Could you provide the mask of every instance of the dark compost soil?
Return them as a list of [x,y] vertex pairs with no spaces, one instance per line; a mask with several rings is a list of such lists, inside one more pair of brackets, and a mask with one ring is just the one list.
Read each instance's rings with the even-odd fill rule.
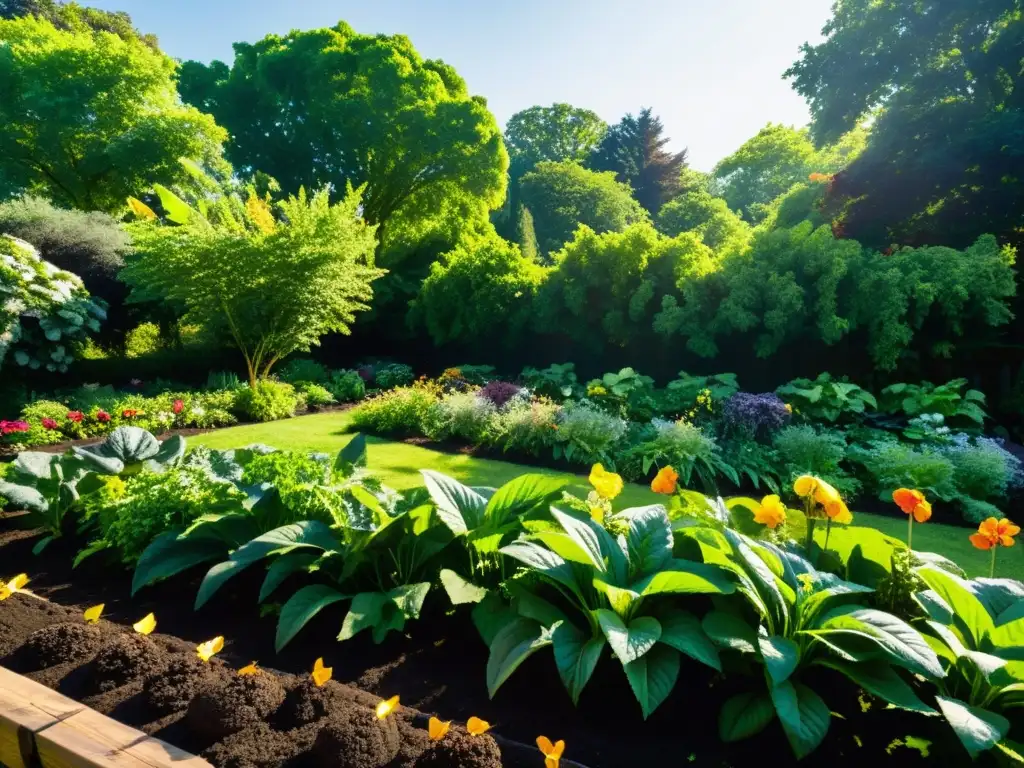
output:
[[[73,571],[70,563],[83,542],[58,538],[38,557],[30,553],[37,536],[17,527],[18,519],[0,514],[0,578],[26,571],[32,579],[27,588],[50,602],[19,593],[0,603],[0,664],[26,675],[119,720],[205,757],[219,768],[362,768],[366,766],[541,767],[544,758],[532,744],[539,734],[567,741],[563,767],[626,768],[645,766],[751,766],[796,764],[777,721],[752,740],[724,746],[717,736],[717,713],[723,699],[756,683],[733,674],[726,678],[694,663],[686,663],[673,694],[645,723],[618,662],[605,655],[575,709],[563,688],[550,651],[545,649],[526,660],[490,701],[485,682],[487,651],[464,611],[451,612],[446,600],[428,600],[422,618],[377,646],[365,632],[342,644],[335,640],[344,612],[343,604],[322,611],[279,655],[272,648],[276,616],[260,617],[256,597],[263,574],[255,567],[231,580],[198,613],[191,610],[203,567],[130,596],[130,573],[95,556]],[[811,682],[836,714],[824,745],[800,765],[862,765],[875,761],[912,765],[969,765],[967,755],[938,719],[861,703],[867,697],[824,668]],[[195,645],[216,635],[226,637],[225,650],[205,665],[196,658]],[[492,723],[496,741],[468,736],[460,726],[473,714]],[[425,720],[433,714],[455,723],[442,744],[429,743]],[[308,676],[317,656],[334,669],[334,679],[319,689]],[[372,712],[378,700],[399,693],[402,705],[382,724]],[[130,624],[152,611],[158,620],[157,632],[146,638],[131,633]],[[913,749],[889,745],[912,734],[933,742],[927,759]],[[96,627],[85,626],[80,612],[101,601],[107,607]],[[262,675],[240,678],[235,671],[255,659],[261,662]]]

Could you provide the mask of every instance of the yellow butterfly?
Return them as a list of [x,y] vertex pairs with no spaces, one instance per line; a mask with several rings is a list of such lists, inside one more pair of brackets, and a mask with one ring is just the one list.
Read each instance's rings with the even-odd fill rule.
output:
[[198,657],[204,662],[208,662],[211,658],[222,650],[224,646],[224,639],[221,635],[199,644],[196,648]]
[[474,716],[467,719],[466,728],[471,735],[476,736],[486,733],[491,727],[490,723]]
[[383,700],[376,705],[376,715],[378,719],[384,719],[393,712],[399,703],[399,696],[396,695],[387,700]]
[[155,630],[157,623],[153,613],[150,613],[139,621],[133,624],[133,629],[138,633],[144,635],[149,635]]
[[260,674],[261,672],[256,661],[252,661],[249,665],[238,670],[237,674],[240,676],[252,676]]
[[565,748],[565,744],[564,740],[560,740],[553,744],[546,736],[538,736],[536,742],[538,747],[545,757],[545,768],[558,768],[560,760]]
[[317,687],[321,687],[327,683],[332,678],[333,668],[324,666],[322,658],[318,658],[315,663],[312,674],[312,679]]
[[84,611],[83,617],[87,624],[97,624],[104,610],[105,604],[102,603],[91,607]]
[[430,717],[428,724],[428,728],[429,738],[434,741],[440,741],[448,732],[451,725],[451,721],[441,721],[436,717]]

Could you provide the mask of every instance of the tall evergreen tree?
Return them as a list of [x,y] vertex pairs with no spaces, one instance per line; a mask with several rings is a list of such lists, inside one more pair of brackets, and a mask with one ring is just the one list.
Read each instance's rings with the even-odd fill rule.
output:
[[659,117],[653,116],[651,108],[643,108],[636,117],[629,113],[616,125],[610,128],[591,157],[591,166],[597,170],[615,171],[618,181],[630,183],[638,202],[652,214],[657,214],[663,204],[678,194],[681,188],[680,174],[687,165],[687,149],[674,154],[665,148],[671,139],[663,135],[664,127]]

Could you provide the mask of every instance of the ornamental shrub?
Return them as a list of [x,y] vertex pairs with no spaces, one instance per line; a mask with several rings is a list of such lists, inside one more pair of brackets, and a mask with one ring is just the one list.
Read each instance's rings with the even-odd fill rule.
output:
[[428,437],[438,440],[453,438],[459,438],[475,445],[481,443],[488,429],[490,420],[498,410],[495,404],[475,391],[449,393],[441,398],[430,411],[424,423],[424,432]]
[[313,407],[319,407],[336,402],[334,396],[326,387],[316,383],[307,381],[299,381],[294,383],[296,391],[304,397],[307,405]]
[[332,372],[326,386],[336,400],[340,402],[352,402],[363,399],[366,393],[366,384],[363,378],[357,371],[349,370],[337,370]]
[[492,416],[487,427],[485,442],[499,446],[506,452],[514,451],[536,456],[542,456],[548,453],[554,444],[560,407],[550,400],[542,397],[531,402],[525,399],[516,399]]
[[414,374],[413,370],[410,366],[399,363],[390,363],[374,367],[374,383],[377,388],[385,390],[392,389],[396,387],[403,387],[411,385],[414,379]]
[[235,409],[253,421],[262,422],[286,418],[293,415],[298,405],[298,397],[292,385],[270,379],[259,380],[254,387],[248,387],[238,390],[235,399]]
[[437,390],[424,386],[398,387],[384,392],[363,402],[352,411],[352,425],[355,430],[373,434],[418,435],[424,434],[424,426],[437,401]]
[[722,419],[727,430],[754,438],[762,438],[769,437],[788,424],[791,418],[791,412],[779,397],[773,393],[755,394],[740,392],[731,396],[724,404],[722,410]]
[[518,395],[521,391],[520,387],[512,383],[498,380],[492,380],[479,390],[479,396],[489,401],[498,408],[502,408],[514,397]]
[[[846,439],[840,432],[828,430],[818,430],[808,425],[783,427],[775,436],[773,443],[783,470],[781,474],[784,485],[789,485],[795,477],[805,474],[819,476],[836,487],[843,494],[853,496],[859,488],[858,483],[841,468],[840,463],[846,458],[847,446]],[[915,484],[908,487],[922,487]]]
[[300,382],[308,382],[320,384],[326,384],[330,378],[330,374],[326,367],[319,363],[308,358],[295,358],[282,367],[277,375],[280,380],[293,384]]
[[687,466],[712,463],[718,448],[714,438],[706,434],[697,426],[685,420],[672,421],[655,418],[641,434],[641,440],[622,453],[616,468],[629,480],[639,480],[647,476],[653,466],[673,466],[678,471]]
[[612,452],[617,443],[623,439],[627,432],[627,423],[624,419],[606,412],[588,401],[572,401],[565,405],[558,415],[554,454],[556,458],[564,457],[573,462],[585,464],[600,462],[613,466]]
[[850,455],[852,459],[863,465],[879,498],[890,501],[892,492],[902,487],[919,489],[934,498],[946,501],[954,500],[958,494],[955,479],[956,470],[952,461],[940,452],[927,447],[918,448],[892,440],[871,442],[865,447],[851,451]]
[[[30,446],[49,445],[60,443],[67,439],[60,427],[66,420],[66,416],[69,411],[68,406],[62,403],[45,400],[38,400],[24,407],[19,415],[19,419],[29,424],[29,431],[19,434],[17,442]],[[54,423],[53,427],[44,426],[43,421]]]
[[980,500],[995,500],[1005,498],[1011,487],[1019,487],[1021,483],[1021,461],[1005,450],[996,440],[988,438],[977,438],[973,440],[966,434],[958,433],[953,436],[950,444],[941,448],[941,453],[952,462],[954,470],[954,482],[960,495]]
[[158,351],[162,346],[159,327],[155,323],[147,322],[139,325],[129,331],[125,339],[125,356],[130,359],[140,358]]

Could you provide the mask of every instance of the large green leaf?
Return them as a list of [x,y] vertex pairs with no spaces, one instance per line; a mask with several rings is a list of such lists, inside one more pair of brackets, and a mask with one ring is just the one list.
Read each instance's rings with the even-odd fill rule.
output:
[[210,569],[200,586],[195,603],[195,610],[200,609],[226,581],[254,563],[275,551],[298,547],[311,547],[330,551],[340,545],[328,526],[318,521],[307,520],[280,527],[259,536],[239,548],[232,553],[229,560],[214,566]]
[[979,649],[983,638],[994,629],[993,619],[978,598],[972,593],[963,580],[944,571],[929,566],[917,569],[917,573],[928,585],[952,610],[954,624],[975,649]]
[[260,603],[264,602],[283,581],[290,575],[307,568],[315,562],[319,557],[318,553],[299,551],[293,551],[275,558],[268,570],[261,588],[258,599]]
[[560,677],[574,704],[578,704],[579,697],[594,671],[607,641],[603,636],[591,636],[584,633],[567,621],[560,621],[552,627],[553,652]]
[[439,519],[457,536],[481,526],[488,499],[476,491],[441,473],[431,470],[421,470],[426,488],[437,509]]
[[133,576],[131,592],[133,596],[143,587],[156,581],[170,577],[196,565],[222,557],[225,551],[224,545],[219,541],[211,539],[180,539],[178,532],[171,531],[160,535],[146,548],[139,560]]
[[459,605],[471,603],[479,603],[488,593],[487,588],[478,586],[470,582],[454,571],[443,568],[440,572],[440,579],[453,605]]
[[350,608],[343,621],[342,627],[337,638],[341,642],[352,638],[360,631],[373,628],[381,624],[384,618],[383,614],[385,605],[392,603],[391,599],[385,592],[363,592],[354,596]]
[[657,645],[647,653],[626,666],[625,671],[633,691],[642,709],[644,719],[648,718],[669,695],[677,682],[680,668],[680,655],[678,651],[665,645]]
[[474,606],[471,613],[473,622],[485,645],[490,646],[499,631],[519,617],[516,613],[496,592],[489,592],[482,601]]
[[973,707],[960,700],[938,695],[936,699],[942,714],[950,724],[959,739],[973,759],[977,758],[981,753],[994,747],[1009,732],[1010,722],[1003,716],[977,707]]
[[673,539],[670,521],[664,507],[660,504],[628,509],[617,514],[616,519],[622,518],[628,522],[628,530],[626,535],[631,569],[636,576],[654,573],[664,567],[672,557]]
[[185,202],[166,187],[160,184],[154,184],[153,189],[157,194],[168,221],[182,226],[188,224],[193,214],[192,210]]
[[674,608],[660,610],[656,617],[661,625],[661,633],[659,641],[721,672],[722,668],[717,648],[704,631],[700,620],[689,612]]
[[621,588],[607,582],[600,578],[595,577],[592,581],[592,585],[595,590],[606,597],[613,611],[620,616],[625,616],[629,612],[633,602],[640,598],[640,594],[627,588]]
[[517,541],[498,550],[503,554],[519,561],[540,574],[568,588],[579,596],[580,589],[572,569],[565,559],[550,550],[528,541]]
[[862,661],[854,663],[837,660],[827,659],[817,662],[839,671],[870,694],[877,696],[897,707],[921,713],[934,714],[935,710],[923,703],[913,690],[891,666],[882,661]]
[[518,615],[537,621],[543,626],[549,628],[559,621],[567,621],[568,617],[565,612],[547,600],[535,594],[532,590],[515,580],[511,580],[505,583],[505,588],[512,599],[512,606]]
[[54,479],[54,470],[61,460],[61,455],[44,452],[22,451],[16,458],[9,473],[9,478],[16,478],[20,475],[25,475],[38,479]]
[[747,692],[729,698],[723,705],[719,715],[718,726],[719,736],[723,742],[734,742],[748,738],[762,731],[775,717],[775,709],[771,698],[765,692]]
[[726,648],[744,653],[758,653],[757,636],[757,630],[737,615],[717,610],[713,610],[706,614],[702,620],[702,627],[704,631],[714,643],[720,647]]
[[590,567],[594,567],[593,553],[590,553],[580,546],[574,538],[568,534],[563,532],[550,530],[543,530],[531,535],[528,539],[542,542],[550,550],[566,560]]
[[668,569],[652,574],[631,585],[632,590],[644,596],[669,593],[684,594],[732,594],[735,590],[735,585],[727,572],[715,565],[679,560],[672,560]]
[[181,460],[185,453],[186,447],[186,440],[180,435],[174,435],[159,444],[159,450],[148,461],[152,463],[156,467],[146,464],[152,469],[175,465]]
[[[160,445],[157,439],[149,432],[138,427],[125,426],[114,429],[103,443],[95,447],[97,452],[103,455],[116,457],[126,464],[138,463],[156,457],[160,450]],[[88,447],[82,450],[88,451]]]
[[496,527],[501,526],[520,516],[547,505],[558,496],[567,483],[563,476],[538,474],[526,474],[518,477],[499,487],[486,505],[485,515],[490,525]]
[[601,573],[605,573],[607,569],[604,560],[599,539],[596,533],[588,522],[583,521],[562,512],[552,507],[551,512],[552,517],[558,522],[566,533],[585,554],[589,564]]
[[916,629],[897,617],[879,610],[852,606],[843,606],[830,612],[823,620],[819,632],[828,635],[831,642],[842,647],[844,632],[856,637],[869,639],[885,652],[891,661],[912,671],[934,679],[943,677],[945,673],[935,653]]
[[798,665],[800,658],[800,650],[796,643],[786,638],[778,636],[768,636],[759,634],[757,639],[759,649],[772,685],[776,686],[788,680]]
[[275,650],[279,652],[308,622],[324,608],[347,597],[332,587],[325,585],[309,585],[298,590],[282,607],[275,638]]
[[6,499],[14,509],[21,509],[39,514],[44,514],[49,510],[50,500],[36,487],[0,480],[0,496]]
[[531,655],[552,643],[551,634],[537,622],[523,618],[518,618],[499,631],[492,642],[486,670],[486,677],[489,695],[492,699],[503,682]]
[[609,645],[622,664],[626,665],[640,658],[654,647],[661,635],[662,629],[660,623],[652,617],[641,617],[633,619],[627,626],[616,613],[606,609],[598,609],[595,614]]
[[406,618],[411,619],[419,618],[423,604],[431,586],[430,582],[420,582],[402,585],[391,590],[387,593],[392,602],[398,607]]
[[824,739],[827,733],[831,716],[828,707],[816,693],[802,684],[787,681],[770,689],[772,701],[785,733],[796,757],[801,759],[815,750]]

